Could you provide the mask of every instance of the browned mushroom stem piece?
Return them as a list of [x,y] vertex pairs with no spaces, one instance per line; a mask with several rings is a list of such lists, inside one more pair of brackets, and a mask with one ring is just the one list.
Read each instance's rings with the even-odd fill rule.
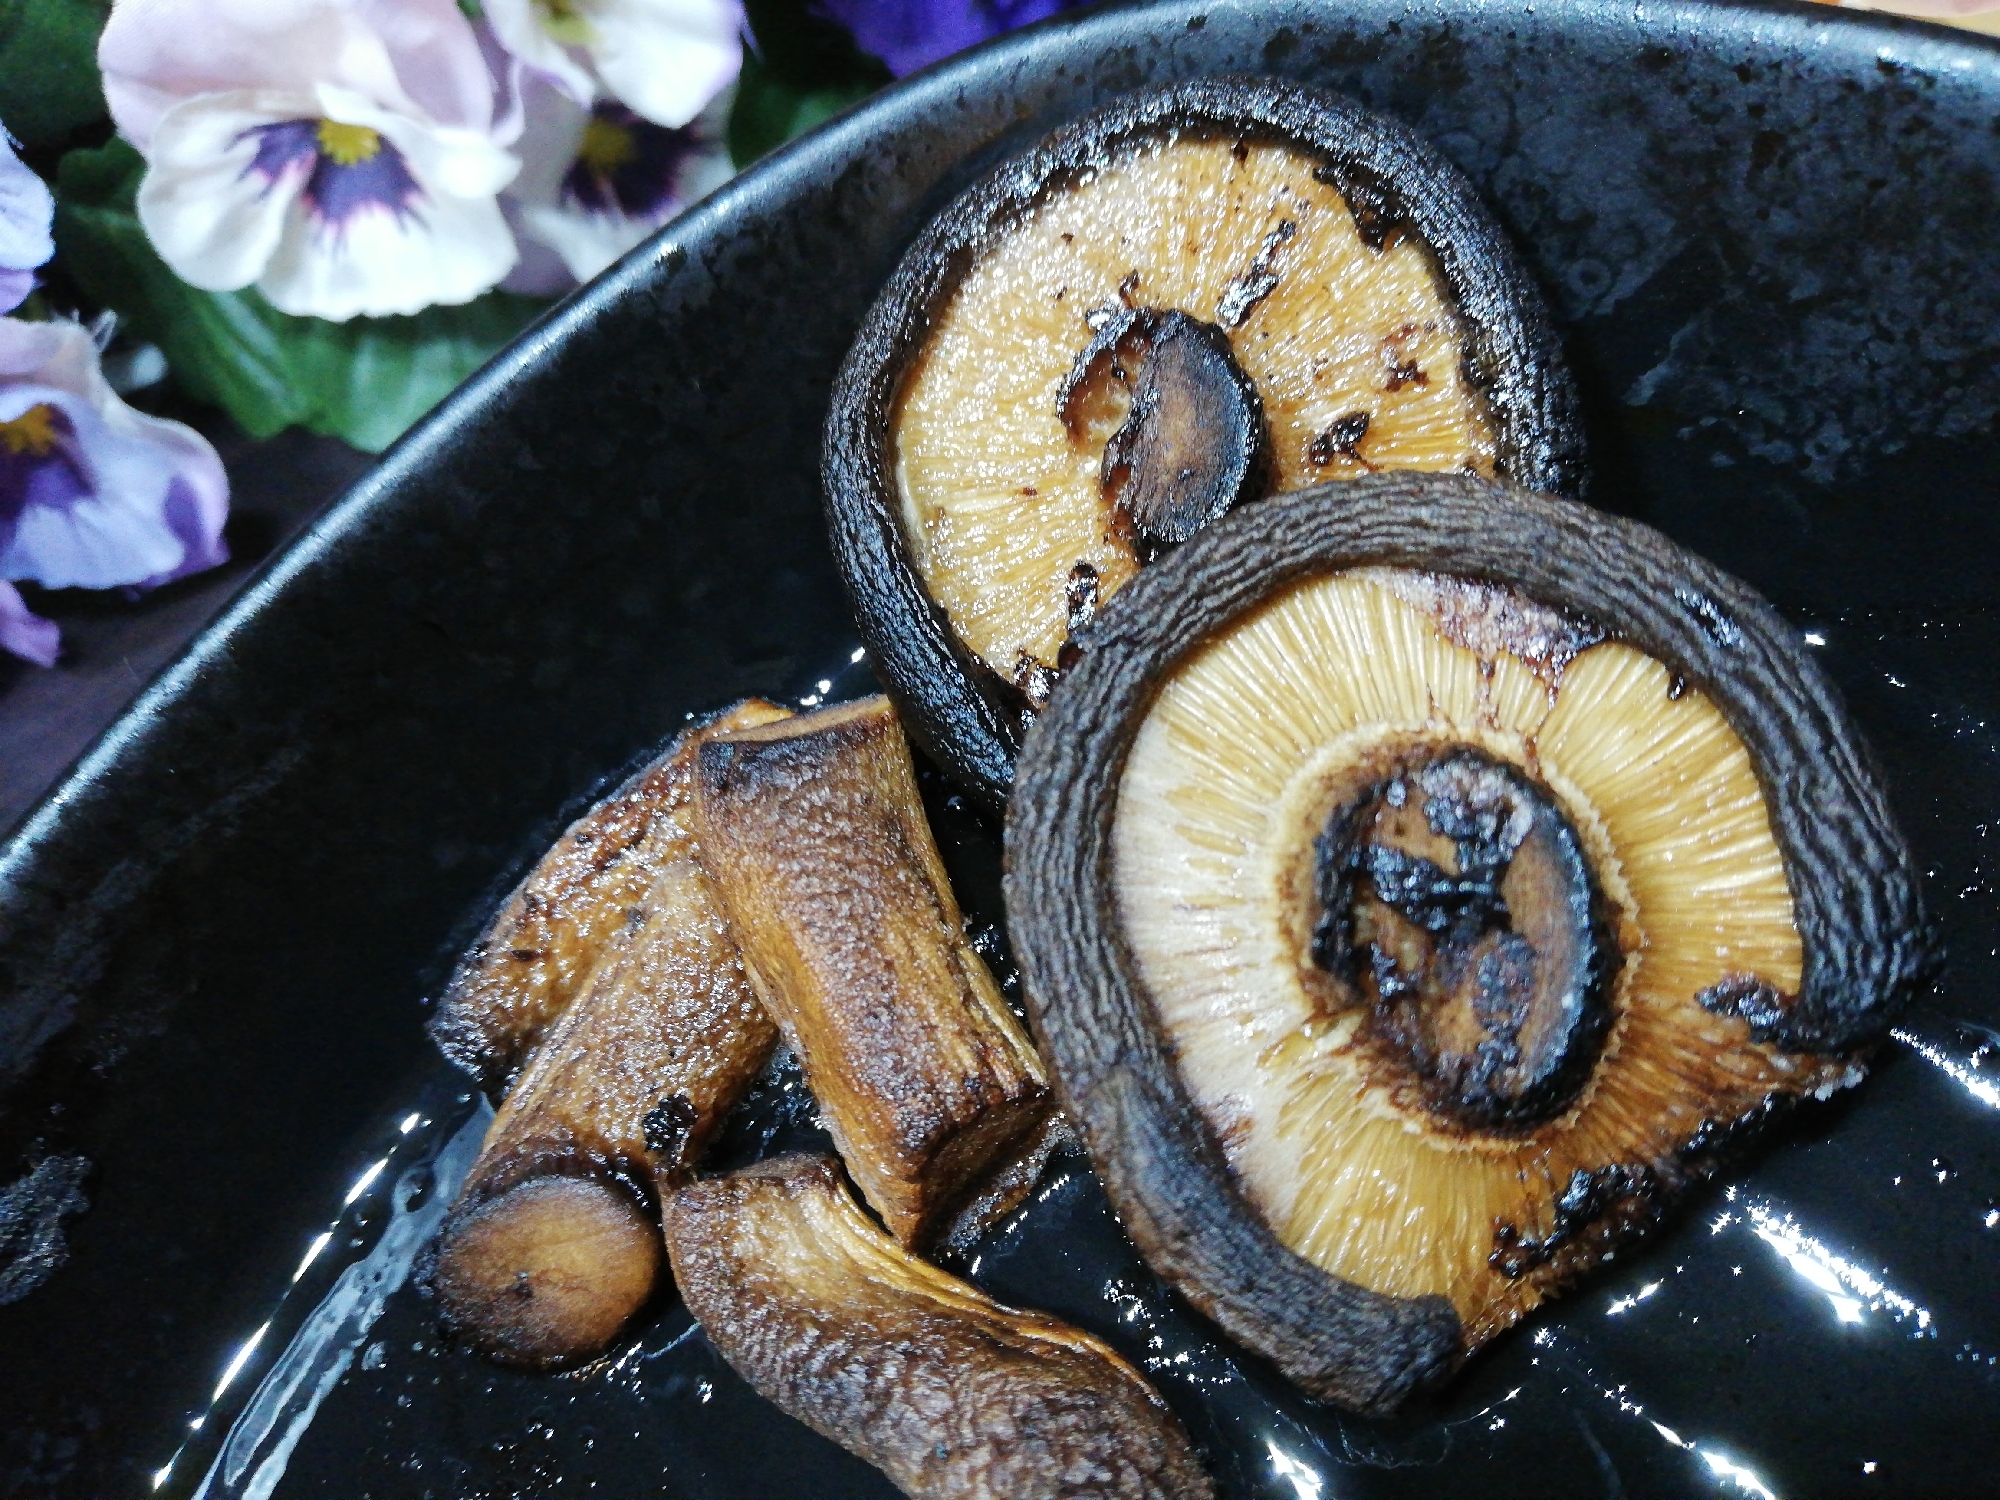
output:
[[[584,991],[598,965],[631,935],[633,911],[639,906],[681,830],[661,817],[684,803],[689,793],[685,764],[674,757],[686,742],[682,736],[668,752],[600,801],[567,829],[507,900],[458,965],[429,1024],[430,1036],[447,1057],[473,1074],[496,1098],[521,1066],[543,1033]],[[721,715],[714,728],[747,727],[783,716],[786,711],[761,700],[749,700]]]
[[684,737],[650,778],[656,785],[644,855],[652,883],[623,912],[628,934],[596,969],[585,992],[549,1030],[501,1108],[440,1236],[432,1279],[448,1327],[499,1362],[538,1370],[568,1366],[600,1354],[652,1295],[662,1261],[653,1209],[658,1191],[686,1174],[719,1123],[766,1061],[778,1034],[752,991],[694,850],[690,809],[698,744],[724,727],[768,721],[785,711],[752,704]]
[[[1019,1163],[1050,1147],[1051,1100],[1042,1063],[970,942],[924,814],[907,745],[888,700],[876,697],[713,739],[701,747],[698,816],[702,858],[730,920],[756,989],[798,1058],[851,1175],[893,1234],[907,1246],[961,1238],[975,1227],[951,1222],[971,1204],[976,1219],[990,1219],[1033,1185]],[[997,1196],[988,1189],[997,1176],[1011,1185]]]
[[[1064,425],[1089,445],[1101,449],[1100,486],[1119,522],[1130,529],[1137,552],[1145,558],[1182,541],[1241,500],[1261,493],[1267,481],[1268,441],[1263,409],[1254,385],[1235,362],[1226,335],[1217,327],[1177,311],[1103,310],[1102,322],[1078,356],[1056,400]],[[1102,442],[1088,444],[1088,429],[1118,423]]]
[[1197,1500],[1214,1492],[1176,1419],[1143,1378],[1099,1340],[1044,1315],[1007,1308],[902,1250],[863,1216],[826,1158],[788,1157],[682,1187],[663,1207],[665,1237],[680,1292],[712,1343],[736,1371],[783,1410],[879,1468],[912,1500],[1046,1500],[1083,1495],[1113,1500]]
[[1029,738],[1009,812],[1006,893],[1011,936],[1052,1069],[1120,1217],[1151,1264],[1222,1325],[1314,1393],[1362,1410],[1383,1411],[1644,1234],[1774,1112],[1858,1082],[1863,1058],[1935,959],[1915,869],[1856,729],[1799,635],[1747,587],[1635,522],[1466,478],[1388,474],[1258,503],[1212,525],[1114,599],[1085,658]]
[[1267,79],[1207,79],[1133,95],[1065,127],[964,194],[913,244],[866,318],[836,383],[825,436],[823,477],[833,542],[869,653],[913,736],[946,771],[994,806],[1003,801],[1022,729],[1086,639],[1089,615],[1152,561],[1243,501],[1380,470],[1463,471],[1570,494],[1583,480],[1580,408],[1539,298],[1466,181],[1409,131],[1342,98]]

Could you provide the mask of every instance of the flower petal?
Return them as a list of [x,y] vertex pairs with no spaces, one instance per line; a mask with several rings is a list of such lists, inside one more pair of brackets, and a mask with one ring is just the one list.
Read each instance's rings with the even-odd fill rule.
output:
[[56,624],[33,614],[28,608],[13,584],[0,579],[0,649],[46,668],[55,666],[60,646],[60,630]]
[[358,92],[380,105],[466,128],[485,129],[491,124],[492,88],[473,28],[452,0],[118,0],[98,45],[107,102],[120,132],[150,156],[153,131],[172,107],[201,94],[258,91],[307,94],[320,82]]
[[456,305],[470,300],[498,284],[515,263],[517,252],[496,200],[428,196],[414,214],[402,218],[386,210],[360,212],[336,227],[315,219],[301,203],[294,203],[284,237],[258,288],[280,311],[344,322],[349,317],[412,314],[432,304]]
[[502,46],[529,68],[580,104],[587,104],[596,96],[597,84],[590,70],[570,49],[544,29],[534,0],[483,0],[484,16]]
[[138,216],[149,238],[175,273],[194,286],[210,290],[236,290],[257,281],[276,252],[294,202],[309,178],[312,162],[306,158],[271,177],[258,165],[259,130],[283,121],[317,117],[318,105],[312,95],[239,92],[197,96],[166,111],[153,132],[148,170],[137,195]]
[[174,106],[199,95],[250,91],[307,94],[321,81],[339,82],[386,101],[400,97],[402,90],[387,48],[352,5],[339,0],[118,0],[99,42],[98,57],[111,114],[121,132],[150,157],[152,132]]
[[47,185],[17,158],[4,129],[0,127],[0,314],[13,309],[32,289],[35,279],[29,274],[55,253],[51,232],[53,200]]
[[[117,397],[103,377],[91,333],[72,321],[31,324],[0,318],[0,422],[13,422],[39,407],[49,408],[60,438],[48,469],[30,470],[12,453],[11,478],[28,480],[11,496],[0,492],[0,514],[11,521],[0,533],[0,579],[31,579],[51,587],[151,586],[214,565],[227,557],[222,531],[228,508],[227,476],[211,445],[186,425],[138,413]],[[24,372],[25,356],[40,355],[40,368]]]
[[590,15],[594,37],[588,49],[606,88],[635,112],[660,125],[672,127],[688,124],[737,76],[741,68],[743,13],[738,0],[604,0]]
[[185,548],[162,515],[174,475],[170,460],[128,435],[116,432],[81,398],[46,387],[12,387],[0,392],[0,421],[13,420],[35,406],[53,407],[67,421],[74,449],[65,457],[80,460],[59,503],[29,503],[15,519],[12,534],[0,551],[0,579],[31,580],[48,587],[106,588],[135,584],[173,572],[183,560]]

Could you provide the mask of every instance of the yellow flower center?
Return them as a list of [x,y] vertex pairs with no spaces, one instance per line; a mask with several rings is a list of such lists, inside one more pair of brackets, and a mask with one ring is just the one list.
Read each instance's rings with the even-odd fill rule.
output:
[[542,29],[556,41],[569,46],[588,46],[596,36],[588,18],[589,0],[536,0],[536,8],[539,12]]
[[636,150],[633,131],[622,125],[593,116],[587,123],[577,153],[579,162],[596,176],[608,176],[633,159]]
[[381,150],[381,138],[377,131],[369,127],[322,119],[317,128],[317,145],[321,153],[340,166],[352,166],[372,159]]
[[17,418],[0,422],[0,445],[11,455],[25,455],[38,458],[46,455],[56,446],[55,409],[47,403],[41,403],[29,408]]

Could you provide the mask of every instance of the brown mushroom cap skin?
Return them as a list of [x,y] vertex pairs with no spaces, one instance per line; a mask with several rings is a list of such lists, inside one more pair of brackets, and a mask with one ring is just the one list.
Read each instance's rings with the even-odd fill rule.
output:
[[[1235,1338],[1268,1357],[1306,1391],[1361,1411],[1385,1411],[1456,1362],[1459,1318],[1443,1297],[1387,1297],[1328,1275],[1289,1250],[1250,1206],[1189,1095],[1149,1004],[1113,906],[1113,830],[1122,770],[1153,698],[1187,653],[1295,582],[1352,569],[1387,566],[1486,581],[1591,622],[1664,663],[1712,699],[1749,752],[1791,884],[1805,961],[1796,997],[1737,997],[1755,1036],[1789,1052],[1846,1054],[1878,1038],[1937,961],[1912,857],[1887,805],[1872,760],[1831,684],[1790,625],[1747,586],[1637,522],[1459,476],[1387,474],[1267,500],[1229,515],[1124,589],[1092,626],[1081,663],[1029,735],[1008,816],[1006,895],[1012,937],[1035,1021],[1066,1109],[1078,1124],[1115,1208],[1147,1260]],[[1743,1133],[1720,1121],[1689,1143],[1696,1158]]]
[[1046,1315],[1007,1308],[906,1253],[862,1215],[829,1158],[792,1155],[684,1187],[663,1205],[665,1239],[684,1299],[717,1349],[758,1391],[790,1414],[884,1471],[904,1494],[925,1500],[1048,1500],[1079,1495],[1115,1500],[1206,1500],[1215,1493],[1177,1420],[1142,1377],[1099,1340]]
[[926,330],[993,232],[1130,144],[1178,130],[1277,142],[1326,160],[1322,170],[1348,201],[1364,238],[1405,227],[1428,246],[1465,327],[1468,373],[1486,402],[1496,428],[1498,474],[1512,484],[1552,493],[1579,494],[1586,478],[1579,402],[1539,295],[1469,185],[1440,155],[1406,128],[1336,95],[1266,79],[1216,77],[1130,96],[1069,125],[969,190],[928,227],[905,256],[865,319],[836,381],[823,444],[822,477],[833,543],[863,641],[913,737],[951,777],[995,809],[1006,799],[1021,735],[1019,693],[967,650],[911,565],[890,453],[897,401]]

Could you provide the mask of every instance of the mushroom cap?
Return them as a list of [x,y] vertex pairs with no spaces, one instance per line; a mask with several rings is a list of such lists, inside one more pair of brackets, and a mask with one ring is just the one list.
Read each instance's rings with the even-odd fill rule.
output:
[[[1361,1410],[1385,1410],[1658,1215],[1778,1100],[1853,1081],[1852,1055],[1880,1035],[1935,959],[1914,868],[1864,747],[1834,690],[1790,626],[1746,586],[1638,523],[1469,478],[1385,475],[1270,500],[1227,516],[1125,590],[1092,627],[1082,661],[1029,735],[1008,816],[1006,893],[1010,927],[1034,1019],[1066,1102],[1125,1225],[1150,1263],[1239,1340],[1268,1356],[1306,1390]],[[1288,597],[1346,585],[1378,568],[1498,585],[1583,633],[1525,650],[1641,669],[1660,702],[1692,698],[1753,772],[1780,879],[1768,895],[1784,939],[1795,931],[1796,993],[1704,994],[1690,1013],[1703,1031],[1725,1029],[1738,1052],[1772,1060],[1728,1110],[1690,1116],[1667,1159],[1613,1158],[1549,1186],[1551,1224],[1471,1248],[1534,1293],[1481,1308],[1359,1285],[1323,1268],[1341,1257],[1273,1225],[1269,1194],[1245,1176],[1193,1079],[1200,1070],[1148,982],[1147,939],[1120,892],[1120,805],[1133,789],[1134,748],[1187,664],[1247,636]],[[1519,1134],[1500,1131],[1473,1144],[1513,1150]],[[1786,981],[1783,944],[1773,941],[1770,967]],[[1210,722],[1222,743],[1235,721],[1218,712]],[[1605,1052],[1619,1066],[1615,1029]]]
[[[984,256],[1055,197],[1151,143],[1247,142],[1256,149],[1275,145],[1321,166],[1305,175],[1339,196],[1354,218],[1348,234],[1409,252],[1408,269],[1454,323],[1461,356],[1432,395],[1463,391],[1490,429],[1487,460],[1500,478],[1534,489],[1575,494],[1585,481],[1578,401],[1541,301],[1492,220],[1458,172],[1405,127],[1338,96],[1272,80],[1217,78],[1130,96],[1065,127],[968,190],[928,227],[907,253],[867,316],[836,381],[824,442],[822,473],[834,546],[865,643],[915,739],[952,777],[995,807],[1005,799],[1021,734],[1022,693],[962,638],[942,602],[931,596],[913,556],[895,448],[899,411],[937,322]],[[1353,454],[1357,433],[1336,421],[1315,439],[1278,429],[1313,408],[1310,371],[1289,368],[1275,344],[1259,358],[1299,392],[1264,392],[1277,442],[1277,487],[1293,488],[1325,466],[1366,468]],[[1231,326],[1264,292],[1252,267],[1223,285],[1239,267],[1218,268],[1196,314]],[[1094,555],[1092,582],[1109,595],[1132,571],[1130,558]]]

